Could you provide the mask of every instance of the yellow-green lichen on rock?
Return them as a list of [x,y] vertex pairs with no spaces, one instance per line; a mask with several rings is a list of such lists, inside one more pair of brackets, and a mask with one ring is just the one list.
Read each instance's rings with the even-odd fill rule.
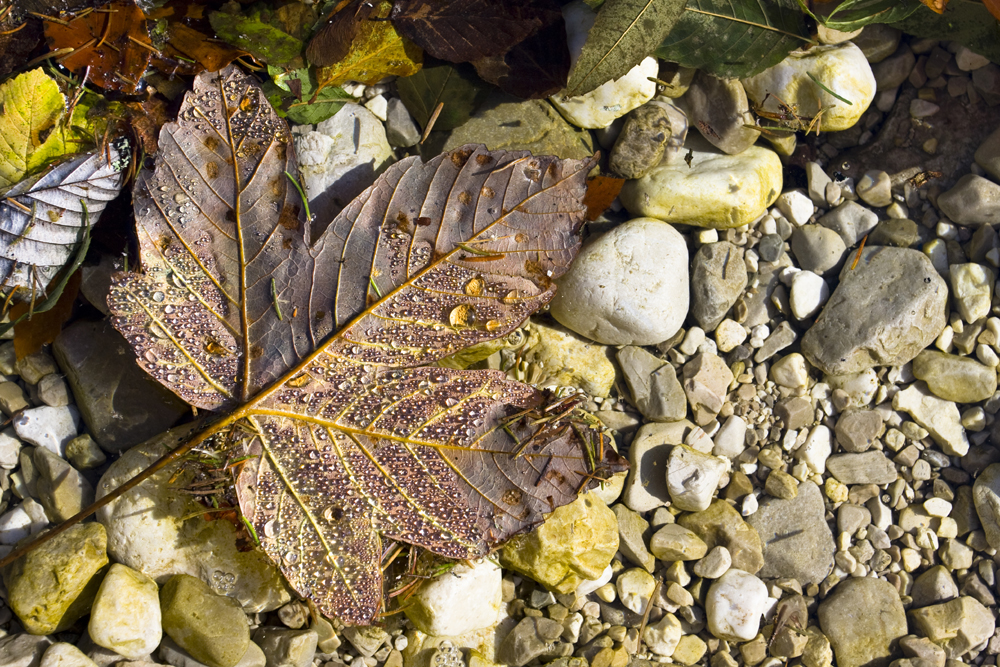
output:
[[580,496],[573,502],[556,509],[533,532],[512,538],[501,551],[501,564],[524,575],[558,593],[569,593],[575,590],[583,580],[594,580],[599,578],[618,550],[619,540],[617,521],[615,515],[600,498],[592,492]]
[[74,526],[52,540],[15,561],[3,570],[3,580],[8,592],[8,604],[29,634],[43,635],[66,630],[89,611],[103,578],[105,567],[108,563],[106,534],[103,526],[95,521]]
[[621,201],[630,214],[655,218],[667,222],[685,224],[705,228],[728,229],[749,224],[761,216],[782,192],[782,165],[775,151],[755,145],[736,155],[726,155],[697,137],[690,137],[686,145],[690,150],[690,166],[685,160],[684,153],[652,169],[643,178],[626,181],[620,195]]

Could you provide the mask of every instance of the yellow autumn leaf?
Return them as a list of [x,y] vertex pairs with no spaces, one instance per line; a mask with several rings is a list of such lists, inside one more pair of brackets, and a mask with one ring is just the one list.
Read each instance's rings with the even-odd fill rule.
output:
[[[417,72],[422,66],[422,50],[412,42],[401,36],[388,20],[368,20],[361,22],[348,54],[344,59],[330,66],[318,69],[317,78],[322,86],[337,85],[349,81],[357,81],[371,86],[389,75],[409,76]],[[392,2],[382,0],[371,14],[370,19],[387,18],[392,8]]]

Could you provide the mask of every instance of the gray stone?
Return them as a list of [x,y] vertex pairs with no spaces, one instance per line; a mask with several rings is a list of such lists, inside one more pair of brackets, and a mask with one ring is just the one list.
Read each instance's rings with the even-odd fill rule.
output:
[[713,331],[723,319],[746,287],[748,279],[744,258],[744,249],[725,241],[703,245],[695,254],[691,261],[691,313],[703,329]]
[[727,397],[729,387],[734,379],[733,373],[723,359],[714,354],[703,352],[690,359],[683,367],[683,386],[696,423],[703,426],[714,419],[721,409]]
[[968,226],[978,226],[984,224],[995,225],[1000,222],[1000,185],[974,174],[967,174],[958,180],[953,188],[938,196],[937,205],[945,215],[954,222]]
[[948,401],[960,403],[976,403],[990,398],[997,389],[997,375],[995,369],[985,366],[974,359],[932,350],[924,350],[912,361],[912,370],[915,377],[926,382],[928,389],[937,396]]
[[20,439],[38,447],[44,447],[57,456],[64,457],[67,444],[78,434],[80,416],[75,406],[65,406],[59,407],[44,406],[23,410],[13,420],[14,429]]
[[[164,663],[173,667],[210,667],[204,663],[197,660],[173,641],[169,636],[164,636],[158,651],[158,656]],[[255,643],[251,641],[243,657],[236,667],[266,667],[266,658],[263,652]],[[150,663],[134,663],[120,662],[115,667],[156,667]]]
[[687,118],[681,110],[671,104],[657,100],[653,100],[629,113],[609,157],[609,169],[622,178],[633,179],[640,178],[663,160],[665,155],[678,151],[683,144],[687,133]]
[[10,416],[26,408],[31,407],[24,390],[15,382],[6,381],[8,382],[0,382],[0,409],[5,415]]
[[860,34],[851,40],[858,46],[871,64],[877,64],[895,52],[903,34],[899,29],[883,24],[872,24],[865,27]]
[[0,667],[39,667],[44,653],[52,644],[52,640],[47,637],[20,633],[6,636],[0,638]]
[[250,642],[249,625],[246,616],[236,601],[231,598],[216,594],[201,580],[186,574],[179,574],[170,578],[160,592],[163,631],[175,642],[197,660],[211,667],[235,667],[244,656]]
[[38,498],[52,521],[65,521],[93,503],[95,493],[92,486],[81,473],[64,460],[43,447],[35,447],[33,461],[38,472],[36,487]]
[[767,337],[762,345],[754,356],[754,361],[759,364],[769,359],[782,350],[790,346],[798,337],[796,331],[787,320],[781,322]]
[[753,115],[750,111],[746,92],[740,81],[735,79],[720,79],[700,69],[696,74],[687,92],[676,101],[685,112],[692,126],[697,127],[706,140],[727,154],[738,154],[754,144],[760,135],[760,131],[752,128],[756,123]]
[[926,384],[920,380],[908,386],[893,397],[893,409],[909,413],[915,422],[924,428],[941,447],[942,451],[949,456],[964,456],[969,450],[969,444],[957,405],[953,402],[941,398],[931,393]]
[[108,562],[105,531],[100,524],[92,522],[76,525],[14,562],[3,571],[3,580],[6,587],[8,604],[26,630],[34,634],[47,634],[66,630],[89,611],[102,579],[103,569]]
[[831,375],[856,373],[878,365],[901,365],[912,359],[938,336],[946,324],[948,288],[926,255],[919,251],[906,248],[865,248],[855,268],[845,265],[840,282],[814,324],[802,338],[802,352],[813,365]]
[[818,219],[818,224],[837,232],[848,248],[857,243],[878,224],[878,216],[874,212],[853,201],[846,201]]
[[873,65],[872,70],[876,80],[876,90],[879,92],[893,89],[900,85],[907,80],[916,61],[914,54],[908,46],[903,44],[892,55]]
[[387,109],[387,117],[385,125],[386,138],[391,146],[405,148],[414,146],[420,141],[421,133],[419,129],[400,98],[393,97],[388,100]]
[[894,218],[878,222],[877,226],[870,232],[867,244],[874,246],[885,245],[899,247],[910,247],[917,243],[920,239],[918,226],[916,222],[903,218]]
[[907,634],[907,622],[905,612],[896,589],[884,580],[864,577],[846,579],[837,584],[818,608],[819,625],[834,649],[837,667],[885,667],[889,663],[897,640]]
[[630,346],[618,350],[617,357],[632,396],[633,403],[646,418],[653,421],[671,422],[683,419],[687,412],[687,403],[683,388],[678,380],[673,366],[665,360],[661,359],[638,347]]
[[839,234],[835,231],[817,224],[808,224],[796,229],[792,236],[791,247],[800,268],[822,275],[828,273],[834,269],[841,263],[846,252],[846,246]]
[[253,640],[261,649],[266,657],[266,667],[307,667],[312,664],[317,647],[318,635],[314,630],[296,630],[284,628],[263,626],[257,629],[254,634]]
[[666,483],[666,464],[672,446],[682,444],[687,434],[694,425],[690,422],[651,423],[643,425],[637,433],[631,444],[629,451],[630,468],[622,498],[626,506],[636,512],[645,512],[668,504],[670,499]]
[[870,525],[872,518],[871,511],[866,507],[849,503],[842,503],[837,511],[837,527],[838,533],[847,533],[852,535],[862,528]]
[[594,153],[594,145],[590,132],[576,127],[567,122],[547,100],[523,100],[495,91],[490,95],[469,120],[443,137],[433,137],[422,145],[422,154],[427,157],[471,143],[486,145],[489,150],[528,150],[537,155],[555,155],[561,158],[586,158]]
[[763,544],[764,565],[757,575],[765,579],[789,577],[797,580],[804,586],[811,583],[819,583],[832,571],[836,547],[833,536],[825,520],[825,508],[823,495],[817,484],[807,481],[800,484],[796,497],[787,500],[771,497],[762,497],[758,510],[747,518],[748,523],[756,530]]
[[97,664],[78,648],[69,643],[58,642],[48,647],[42,657],[39,667],[98,667]]
[[862,453],[852,453],[836,454],[829,457],[826,462],[827,470],[839,481],[846,485],[861,484],[872,484],[881,485],[890,483],[896,480],[897,474],[894,464],[881,451],[873,450]]
[[1000,128],[997,128],[982,142],[976,151],[974,157],[976,163],[995,179],[1000,179]]
[[563,625],[551,619],[532,617],[524,617],[504,639],[497,650],[498,661],[502,664],[514,667],[521,667],[536,658],[553,655],[556,649],[554,644],[561,636],[563,632]]
[[617,518],[619,537],[619,551],[632,562],[643,567],[649,572],[653,572],[655,564],[655,559],[646,546],[647,542],[646,533],[649,528],[649,524],[642,516],[621,504],[616,504],[611,508]]
[[785,429],[797,430],[810,425],[815,421],[815,414],[812,400],[804,397],[789,397],[778,402],[774,405],[773,412],[774,416],[780,420]]
[[846,452],[860,453],[869,450],[876,440],[884,432],[885,427],[880,414],[872,410],[851,408],[842,413],[836,422],[835,433],[840,447]]
[[38,400],[43,404],[54,407],[59,407],[69,405],[71,401],[69,388],[64,378],[54,372],[43,377],[39,382],[37,386],[37,390]]
[[345,639],[364,657],[372,657],[389,638],[389,634],[383,628],[376,626],[350,626],[343,629],[342,633]]
[[769,234],[762,237],[757,247],[757,250],[761,259],[767,262],[774,262],[778,260],[784,252],[784,241],[779,234]]
[[670,225],[652,218],[638,218],[621,225],[592,241],[582,249],[568,272],[557,281],[559,289],[551,304],[551,313],[561,324],[592,340],[609,345],[652,345],[667,340],[680,328],[688,312],[688,253],[685,238]]
[[950,571],[942,565],[934,565],[916,577],[911,588],[910,593],[912,600],[911,608],[915,609],[948,601],[959,597],[959,590]]
[[64,329],[53,344],[53,351],[70,385],[78,408],[89,433],[106,452],[120,452],[163,432],[190,411],[190,407],[173,393],[148,376],[135,361],[135,355],[129,345],[107,320],[92,322],[81,320]]
[[[237,547],[237,531],[231,523],[224,521],[205,521],[202,517],[204,507],[187,494],[180,493],[176,484],[167,483],[177,471],[177,466],[169,466],[149,480],[98,511],[97,518],[107,529],[109,551],[115,560],[141,572],[162,584],[173,575],[183,573],[199,577],[219,593],[233,597],[249,612],[269,611],[288,603],[290,596],[283,579],[268,557],[259,550],[243,552]],[[97,497],[102,497],[150,465],[161,456],[184,441],[194,431],[192,426],[176,429],[130,450],[111,465],[98,484]]]
[[855,189],[857,194],[866,204],[876,207],[888,207],[892,202],[891,183],[889,175],[883,170],[868,170],[857,183]]
[[43,351],[30,354],[18,359],[15,364],[16,371],[27,384],[35,385],[46,375],[58,372],[58,368],[52,357]]
[[995,549],[1000,549],[1000,464],[994,463],[985,468],[977,477],[972,488],[972,494],[977,514],[980,521],[988,543]]

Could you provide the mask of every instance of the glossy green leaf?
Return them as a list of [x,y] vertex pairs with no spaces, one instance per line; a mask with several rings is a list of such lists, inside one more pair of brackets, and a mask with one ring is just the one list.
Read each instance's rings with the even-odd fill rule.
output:
[[656,49],[683,15],[687,0],[607,0],[600,9],[594,24],[590,30],[582,51],[571,72],[565,93],[570,96],[581,95],[591,91],[608,81],[619,79]]
[[800,6],[804,11],[827,27],[836,30],[847,32],[856,30],[873,23],[890,23],[905,19],[922,6],[919,0],[846,0],[842,2],[826,16],[814,14],[809,8],[805,0],[798,0]]
[[662,59],[701,69],[723,78],[740,78],[756,74],[778,63],[791,51],[811,44],[803,15],[795,0],[772,0],[765,2],[746,0],[690,0],[683,16],[656,50],[656,55]]
[[[317,84],[313,72],[308,69],[301,69],[285,72],[269,66],[268,71],[272,74],[272,81],[265,83],[262,87],[269,101],[280,116],[298,124],[315,124],[334,116],[345,103],[355,99],[338,86],[326,86],[316,93]],[[292,89],[292,85],[301,87],[297,92]]]

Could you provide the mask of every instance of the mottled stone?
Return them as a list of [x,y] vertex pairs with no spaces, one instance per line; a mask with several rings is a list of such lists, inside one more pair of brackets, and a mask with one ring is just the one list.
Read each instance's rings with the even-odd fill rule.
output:
[[837,584],[818,608],[820,626],[832,645],[838,667],[885,667],[889,663],[897,640],[908,632],[905,612],[896,589],[888,582],[878,579],[864,577],[846,579]]
[[764,564],[758,575],[764,578],[794,578],[804,586],[811,583],[820,583],[833,569],[833,556],[836,549],[832,533],[825,519],[825,506],[822,492],[816,484],[808,481],[800,484],[797,496],[788,500],[764,496],[760,501],[758,510],[746,518],[749,525],[755,529],[763,545]]

